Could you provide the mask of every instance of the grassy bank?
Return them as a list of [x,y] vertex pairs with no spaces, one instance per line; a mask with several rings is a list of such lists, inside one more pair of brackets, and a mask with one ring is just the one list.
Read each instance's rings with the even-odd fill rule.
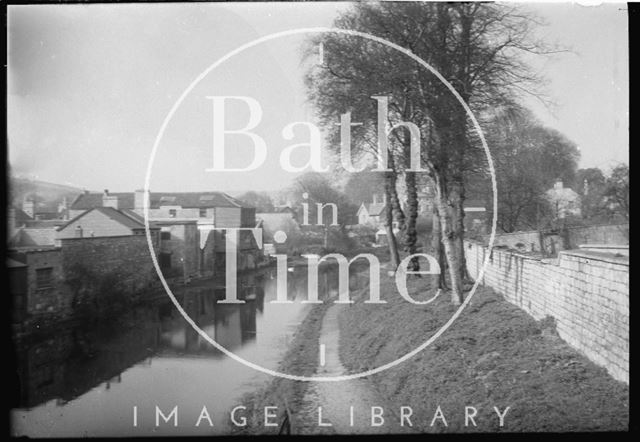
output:
[[[598,367],[559,338],[552,319],[537,321],[487,288],[480,287],[469,305],[451,327],[429,347],[404,363],[372,377],[371,382],[390,403],[411,406],[416,417],[412,421],[416,430],[422,432],[506,431],[510,432],[627,430],[629,423],[629,392],[627,386],[612,379],[603,368]],[[388,303],[384,308],[359,302],[342,311],[340,317],[340,353],[343,363],[353,372],[374,368],[396,359],[423,343],[446,322],[454,310],[445,294],[427,306],[413,305],[399,297],[393,279],[383,276],[381,292]],[[428,299],[433,295],[427,280],[416,278],[407,285],[416,299]],[[465,405],[477,408],[476,426],[464,427]],[[430,424],[438,405],[445,415],[448,426]],[[501,429],[493,407],[510,407]]]
[[[241,399],[241,403],[246,406],[247,426],[243,428],[234,429],[239,435],[262,434],[278,434],[278,428],[272,427],[264,427],[264,407],[275,405],[279,407],[279,423],[282,417],[282,412],[285,408],[285,400],[292,414],[292,422],[296,423],[296,416],[302,407],[303,399],[309,384],[308,382],[294,381],[277,377],[270,381],[258,391],[247,394]],[[294,335],[285,355],[278,368],[280,372],[304,376],[310,376],[314,374],[318,365],[319,352],[317,344],[322,326],[322,320],[329,303],[314,305],[305,318]]]

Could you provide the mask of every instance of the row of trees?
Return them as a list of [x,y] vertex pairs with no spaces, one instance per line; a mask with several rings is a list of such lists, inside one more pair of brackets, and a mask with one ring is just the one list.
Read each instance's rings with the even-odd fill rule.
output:
[[[325,33],[309,39],[305,56],[309,67],[305,79],[308,97],[322,126],[333,129],[338,121],[350,127],[350,137],[345,137],[345,130],[329,130],[327,144],[333,150],[338,167],[352,174],[351,184],[360,182],[386,196],[390,209],[386,211],[386,228],[392,264],[398,266],[400,248],[411,254],[418,251],[417,217],[420,191],[428,186],[434,192],[433,250],[449,275],[452,303],[460,304],[467,275],[464,251],[464,200],[480,198],[490,203],[492,198],[489,160],[463,106],[442,81],[418,62],[393,48],[359,36],[337,33]],[[522,12],[518,6],[487,3],[434,3],[418,2],[396,3],[360,3],[339,16],[334,26],[378,36],[409,50],[437,70],[471,109],[482,126],[491,149],[499,200],[497,216],[499,227],[506,232],[524,228],[540,228],[549,217],[545,193],[558,178],[569,185],[584,180],[577,169],[579,151],[576,145],[557,131],[544,127],[519,102],[522,94],[537,94],[540,79],[530,71],[524,61],[527,56],[554,52],[532,37],[532,30],[540,24],[537,18]],[[628,207],[628,183],[625,197],[623,170],[616,170],[608,180],[619,184],[608,187],[605,206]],[[313,197],[311,202],[345,202],[333,194]],[[310,194],[318,194],[313,179],[300,185]],[[379,169],[368,180],[353,171]],[[411,151],[419,141],[420,165],[416,165]],[[406,205],[401,204],[397,186],[402,181]],[[317,48],[322,43],[324,55],[322,64],[317,63]],[[397,239],[391,227],[394,221],[402,230]],[[589,190],[586,199],[595,198],[596,190]],[[345,147],[350,149],[348,158],[344,156]],[[387,121],[378,122],[381,114]]]
[[609,222],[619,220],[628,222],[629,218],[629,166],[625,164],[620,164],[613,168],[608,177],[600,168],[591,168],[581,169],[577,171],[574,188],[581,197],[581,203],[582,217],[589,223]]
[[[413,59],[391,47],[353,35],[330,33],[310,39],[307,55],[315,58],[317,46],[322,42],[324,49],[324,64],[310,66],[306,79],[308,94],[324,127],[331,127],[346,113],[361,125],[352,127],[352,156],[355,164],[371,153],[377,161],[385,161],[380,138],[389,138],[383,187],[392,209],[387,211],[389,245],[393,264],[399,264],[398,245],[391,229],[393,219],[402,227],[403,246],[409,254],[417,251],[416,226],[419,188],[428,181],[435,190],[434,232],[439,235],[434,244],[441,261],[446,261],[450,276],[452,303],[462,303],[465,276],[463,206],[470,179],[487,180],[488,161],[464,108],[443,82]],[[537,81],[522,61],[521,54],[545,52],[543,46],[531,38],[531,31],[537,20],[510,6],[483,3],[359,3],[336,19],[335,26],[378,36],[409,50],[437,70],[455,89],[459,95],[483,121],[493,121],[501,117],[495,110],[518,108],[515,104],[519,91],[533,89]],[[407,205],[403,212],[397,193],[396,182],[400,174],[405,178]],[[423,173],[412,162],[411,147],[419,140]],[[386,128],[376,123],[381,105],[387,109]],[[338,151],[341,146],[338,132],[327,143]]]

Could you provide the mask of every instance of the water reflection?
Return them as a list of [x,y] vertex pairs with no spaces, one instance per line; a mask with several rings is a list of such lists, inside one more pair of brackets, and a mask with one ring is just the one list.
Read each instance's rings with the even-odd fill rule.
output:
[[[35,436],[87,436],[170,434],[210,434],[213,430],[206,428],[155,428],[145,420],[134,429],[130,418],[133,405],[147,408],[163,404],[168,407],[180,404],[182,409],[193,409],[197,419],[199,407],[215,398],[212,405],[215,410],[224,411],[235,405],[242,394],[252,389],[267,377],[232,360],[205,340],[184,320],[167,296],[157,301],[128,311],[115,320],[107,323],[62,328],[53,335],[32,339],[17,346],[16,355],[19,393],[14,401],[12,413],[12,434]],[[273,304],[268,302],[276,298],[275,268],[242,277],[239,282],[239,298],[247,298],[246,304],[217,304],[215,299],[224,297],[224,286],[214,283],[192,288],[178,296],[180,304],[201,329],[225,348],[246,359],[270,369],[275,369],[290,339],[310,306],[301,303],[307,296],[307,268],[298,268],[288,276],[288,298],[297,301],[291,304]],[[321,298],[337,295],[338,289],[337,268],[331,266],[320,269],[319,290]],[[353,290],[358,284],[357,276],[351,275],[350,285]]]

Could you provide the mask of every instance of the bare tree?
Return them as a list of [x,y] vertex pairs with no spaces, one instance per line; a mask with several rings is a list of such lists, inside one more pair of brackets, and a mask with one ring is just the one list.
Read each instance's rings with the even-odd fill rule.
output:
[[620,164],[613,169],[607,180],[607,188],[606,195],[614,211],[622,215],[627,220],[629,220],[630,207],[629,204],[629,166],[626,164]]
[[[558,132],[543,126],[530,112],[519,106],[512,106],[495,109],[490,118],[485,121],[484,128],[492,148],[498,193],[498,202],[497,225],[503,232],[511,232],[521,229],[534,229],[539,230],[545,227],[549,211],[546,193],[558,179],[566,183],[573,183],[580,154],[576,145]],[[489,179],[484,180],[485,193],[490,189]]]
[[[466,270],[463,245],[464,227],[465,173],[485,166],[484,154],[471,130],[466,111],[442,81],[414,60],[390,47],[352,35],[330,34],[311,40],[311,47],[323,42],[326,63],[311,68],[306,80],[310,100],[314,104],[321,122],[334,124],[340,114],[348,112],[363,122],[359,135],[375,133],[376,110],[372,105],[371,96],[388,97],[388,124],[393,128],[389,143],[396,173],[404,173],[408,196],[405,245],[409,251],[415,248],[414,216],[417,203],[414,173],[428,174],[434,186],[443,243],[451,280],[452,303],[462,303],[463,279]],[[336,20],[335,26],[377,35],[408,49],[434,67],[455,89],[461,98],[475,111],[483,111],[511,99],[519,90],[528,90],[539,80],[529,72],[517,52],[540,52],[541,45],[531,39],[530,30],[536,21],[516,8],[497,4],[400,3],[359,3]],[[419,128],[422,157],[422,173],[409,166],[411,130],[402,122],[410,122]],[[354,142],[359,134],[354,130]]]

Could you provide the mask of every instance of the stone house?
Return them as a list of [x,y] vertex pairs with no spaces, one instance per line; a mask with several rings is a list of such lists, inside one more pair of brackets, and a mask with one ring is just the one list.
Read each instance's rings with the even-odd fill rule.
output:
[[487,212],[485,202],[480,200],[465,200],[463,203],[465,232],[467,232],[467,236],[472,235],[484,235],[487,230]]
[[59,246],[59,240],[67,238],[100,237],[137,235],[145,235],[145,227],[143,223],[129,214],[111,207],[96,207],[85,211],[76,216],[65,224],[57,228],[56,239]]
[[169,192],[165,193],[140,190],[133,192],[113,193],[106,190],[102,193],[88,192],[79,195],[70,206],[69,212],[71,216],[76,216],[85,211],[97,207],[111,207],[118,210],[132,211],[143,217],[145,200],[149,201],[149,220],[191,219],[196,220],[207,220],[219,227],[255,227],[255,209],[232,197],[222,192]]
[[213,262],[205,263],[205,248],[200,246],[200,233],[196,220],[173,220],[169,222],[156,221],[152,222],[153,226],[160,229],[160,237],[158,255],[158,263],[165,277],[174,276],[181,276],[187,279],[199,276],[209,268],[213,271]]
[[[200,246],[200,234],[198,223],[196,219],[172,218],[170,219],[150,221],[150,229],[154,243],[158,246],[155,251],[160,269],[167,278],[178,276],[187,279],[200,276],[212,275],[213,269],[213,257],[212,253],[205,254],[205,245]],[[61,239],[67,238],[141,236],[146,237],[144,219],[133,210],[118,210],[112,207],[96,207],[80,214],[59,229],[57,239],[59,245]]]
[[386,195],[384,195],[382,201],[378,201],[378,194],[373,194],[373,203],[361,203],[361,204],[356,214],[358,220],[358,224],[363,225],[368,225],[377,228],[384,225],[385,216],[387,204]]
[[13,304],[13,321],[21,322],[30,317],[45,314],[66,314],[68,305],[66,294],[62,284],[64,278],[62,264],[61,248],[52,246],[43,247],[28,247],[16,248],[8,250],[8,268],[10,275],[10,286]]
[[546,192],[546,196],[552,207],[555,219],[562,219],[568,216],[581,216],[581,200],[579,194],[570,188],[564,187],[562,180],[557,180],[553,187]]
[[12,236],[9,238],[8,243],[9,247],[27,247],[50,246],[54,246],[55,244],[56,233],[55,226],[51,226],[43,228],[37,228],[21,227],[15,230]]
[[[248,205],[222,192],[146,192],[142,190],[125,193],[111,193],[106,189],[102,194],[87,192],[80,195],[74,200],[69,209],[71,214],[82,213],[92,208],[99,207],[115,209],[140,222],[144,228],[144,208],[146,200],[149,210],[149,218],[150,224],[160,229],[161,254],[159,258],[164,268],[176,274],[182,274],[187,279],[193,276],[210,276],[224,264],[224,238],[221,232],[214,232],[213,228],[256,228],[255,208]],[[252,238],[251,232],[240,232],[241,248],[239,255],[239,271],[247,266],[251,269],[261,258],[262,252]]]
[[27,220],[45,220],[68,219],[67,202],[66,197],[59,202],[51,201],[40,201],[34,196],[26,196],[23,201],[20,213],[26,215]]

